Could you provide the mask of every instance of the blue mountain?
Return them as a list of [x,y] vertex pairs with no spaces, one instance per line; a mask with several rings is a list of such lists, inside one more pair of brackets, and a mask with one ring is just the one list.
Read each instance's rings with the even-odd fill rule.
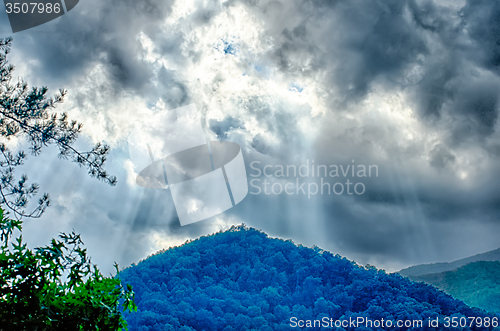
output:
[[316,330],[334,329],[341,330],[491,330],[499,323],[497,315],[469,307],[462,302],[427,284],[414,282],[397,274],[388,274],[373,267],[362,267],[348,260],[317,248],[307,248],[287,240],[269,238],[265,233],[245,226],[235,226],[229,230],[187,242],[181,246],[162,251],[120,272],[119,276],[123,282],[131,284],[136,294],[137,312],[126,315],[130,330],[153,330],[157,331],[174,330],[188,331],[193,330]]
[[498,249],[491,251],[479,254],[458,260],[451,262],[443,262],[417,265],[406,268],[399,271],[398,273],[404,276],[409,277],[421,276],[431,274],[435,274],[454,270],[461,267],[474,262],[483,261],[500,261],[500,247]]

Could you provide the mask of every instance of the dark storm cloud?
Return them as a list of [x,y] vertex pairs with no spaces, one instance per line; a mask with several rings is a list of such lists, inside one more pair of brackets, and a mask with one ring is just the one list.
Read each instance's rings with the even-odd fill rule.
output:
[[[293,28],[284,28],[279,39],[281,43],[274,53],[275,61],[283,71],[290,73],[306,71],[313,75],[320,71],[326,71],[328,81],[335,86],[345,100],[358,100],[367,94],[371,86],[372,82],[381,76],[388,78],[399,75],[406,65],[415,60],[418,55],[427,53],[426,44],[413,21],[404,15],[409,9],[407,1],[340,1],[336,2],[305,2],[298,7],[306,12],[301,18],[301,22]],[[301,57],[307,57],[309,65],[305,68],[297,63]]]
[[448,166],[453,164],[456,160],[456,156],[445,147],[441,144],[436,144],[438,145],[434,146],[430,153],[430,165],[439,169],[442,169]]
[[[454,145],[472,141],[478,144],[484,143],[484,138],[492,135],[495,131],[498,115],[498,93],[499,83],[497,58],[499,53],[498,38],[499,23],[497,18],[500,12],[498,2],[476,1],[468,1],[464,7],[455,13],[449,13],[454,15],[458,20],[443,21],[436,16],[436,6],[429,2],[419,7],[413,2],[411,7],[416,21],[420,22],[426,18],[430,22],[435,22],[436,29],[431,29],[431,36],[435,36],[436,42],[441,44],[440,50],[430,54],[432,63],[427,70],[426,76],[415,89],[415,100],[422,116],[430,122],[443,120],[446,124],[450,135],[450,144]],[[480,70],[485,69],[486,73]]]
[[[74,87],[70,92],[71,99],[84,110],[87,103],[95,103],[87,112],[94,118],[100,116],[100,111],[104,111],[102,102],[111,105],[128,95],[142,96],[148,103],[154,103],[161,97],[170,109],[189,103],[189,92],[176,71],[161,66],[157,68],[144,60],[145,52],[138,37],[140,31],[153,42],[158,51],[174,63],[182,63],[188,60],[181,52],[181,43],[185,41],[180,31],[162,31],[163,23],[170,14],[173,1],[149,1],[87,1],[59,19],[44,25],[42,30],[29,30],[15,35],[13,49],[10,59],[16,66],[30,62],[29,71],[30,84],[48,85],[51,89]],[[211,223],[207,221],[200,226],[180,227],[170,191],[152,191],[141,188],[131,189],[127,182],[127,176],[122,163],[128,158],[126,147],[113,146],[113,151],[109,158],[107,169],[119,178],[118,188],[110,188],[86,178],[85,173],[69,165],[61,166],[57,162],[57,177],[54,173],[54,163],[49,161],[53,154],[47,152],[47,158],[30,158],[26,170],[27,174],[40,173],[40,162],[48,164],[43,176],[32,176],[52,197],[52,205],[44,218],[65,219],[65,226],[59,226],[56,232],[70,230],[72,225],[86,240],[94,250],[94,260],[103,266],[104,270],[110,270],[109,257],[102,253],[108,251],[123,266],[145,257],[145,252],[155,249],[150,236],[153,230],[171,238],[193,238],[205,234]],[[97,64],[106,75],[106,82],[91,82],[80,91],[78,86],[73,86],[76,80],[86,76]],[[195,24],[209,24],[217,4],[213,3],[210,10],[202,8],[195,16]],[[41,245],[46,237],[34,227],[26,232],[33,238],[29,241]],[[60,178],[71,178],[75,185],[70,187],[61,183]],[[79,146],[84,151],[92,145],[89,140]],[[2,32],[8,30],[3,20]],[[188,54],[196,61],[196,54]],[[43,233],[51,233],[47,227]],[[79,185],[90,180],[89,184]],[[131,228],[123,230],[124,225]]]
[[174,85],[179,87],[183,94],[176,97],[165,92],[159,93],[151,84],[154,73],[150,64],[140,59],[143,51],[137,36],[140,30],[156,42],[164,54],[171,53],[173,58],[179,58],[181,38],[172,34],[166,39],[160,25],[169,15],[173,1],[146,0],[148,1],[87,1],[80,4],[77,10],[71,12],[58,19],[43,26],[44,32],[36,33],[30,30],[15,35],[14,51],[23,50],[19,56],[25,61],[36,60],[40,65],[36,67],[30,66],[33,76],[43,77],[43,83],[58,87],[65,87],[71,83],[71,78],[84,75],[89,68],[97,63],[104,65],[103,70],[110,74],[111,84],[117,94],[127,90],[144,95],[150,95],[152,100],[166,96],[165,101],[177,106],[184,104],[187,99],[186,89],[174,76],[163,68],[158,79],[161,85],[160,91],[170,91]]
[[[463,257],[454,255],[480,253],[482,249],[500,244],[494,233],[500,228],[500,191],[496,186],[499,171],[498,114],[500,5],[495,1],[468,1],[461,9],[439,1],[360,1],[231,1],[199,5],[193,13],[179,19],[184,28],[165,32],[161,23],[171,14],[173,1],[92,1],[88,0],[63,17],[43,26],[43,32],[28,31],[15,35],[13,54],[17,61],[30,62],[30,74],[51,87],[65,87],[98,63],[106,71],[112,91],[107,94],[110,104],[124,95],[140,95],[151,105],[162,97],[168,110],[197,100],[183,78],[183,68],[202,61],[203,51],[195,47],[182,48],[186,34],[194,26],[213,26],[216,16],[242,4],[262,22],[262,36],[269,39],[272,47],[248,61],[259,79],[268,80],[276,72],[291,83],[313,82],[319,95],[326,100],[327,111],[311,120],[309,130],[321,133],[316,141],[309,142],[302,128],[303,113],[311,117],[312,107],[282,100],[265,91],[252,95],[239,91],[241,115],[207,120],[210,131],[221,139],[239,140],[250,172],[249,163],[256,159],[265,164],[297,164],[305,158],[315,159],[318,164],[350,164],[353,158],[357,163],[379,165],[380,177],[366,179],[367,193],[360,196],[318,196],[311,200],[301,197],[250,195],[240,204],[226,213],[270,233],[310,245],[315,244],[366,263],[379,262],[403,267],[408,264]],[[120,186],[113,191],[93,183],[81,189],[55,183],[40,183],[56,197],[62,197],[49,213],[65,215],[88,237],[96,234],[100,222],[105,225],[96,238],[114,238],[122,264],[142,258],[151,247],[147,231],[154,230],[172,237],[195,237],[204,233],[203,222],[180,228],[170,193],[166,191],[140,191],[125,184],[128,175],[123,169],[126,151],[118,148],[114,156]],[[399,130],[382,117],[363,121],[362,106],[378,88],[386,95],[404,93],[419,125],[410,143],[404,143]],[[155,51],[177,65],[177,70],[144,61],[146,52],[137,36],[140,30],[154,43]],[[101,86],[97,83],[90,91],[81,92],[75,97],[80,104],[94,100]],[[472,182],[460,182],[460,173],[463,163],[477,172]],[[63,198],[74,191],[82,192],[81,203],[66,204]],[[202,87],[216,94],[221,74]],[[131,230],[112,234],[117,224],[127,223]],[[109,247],[95,239],[95,247]],[[228,51],[224,56],[235,58],[235,52]],[[427,144],[426,135],[436,137]],[[261,130],[250,134],[253,125]],[[306,86],[296,93],[309,92]],[[77,223],[80,217],[88,223]]]
[[489,136],[495,132],[495,128],[498,116],[498,93],[500,85],[495,81],[484,81],[477,83],[471,82],[460,90],[455,102],[453,111],[454,117],[458,118],[458,123],[454,126],[453,139],[456,143],[473,136],[480,138]]
[[363,3],[351,4],[337,7],[339,17],[344,17],[340,25],[333,24],[332,28],[341,28],[341,42],[330,49],[334,56],[338,54],[335,50],[338,46],[341,50],[340,67],[332,73],[332,79],[339,88],[342,95],[348,98],[358,98],[366,95],[372,82],[380,75],[388,77],[399,74],[406,64],[416,59],[417,55],[426,53],[426,45],[410,21],[403,16],[406,5],[404,1],[380,1],[374,3],[368,11]]
[[[418,64],[423,72],[423,79],[405,87],[413,94],[416,107],[420,116],[429,125],[442,119],[443,113],[448,113],[453,119],[448,128],[454,142],[470,139],[480,139],[491,134],[496,121],[498,109],[496,100],[498,59],[499,50],[498,37],[500,5],[495,2],[481,1],[468,3],[460,10],[451,9],[432,1],[339,1],[335,2],[306,2],[295,5],[304,13],[297,16],[294,26],[290,27],[291,22],[273,21],[270,16],[276,12],[268,9],[276,6],[286,7],[285,3],[277,6],[274,1],[261,6],[262,14],[271,28],[277,31],[275,38],[279,42],[271,56],[280,70],[289,75],[319,77],[324,74],[327,78],[321,82],[331,86],[333,95],[331,109],[342,110],[346,103],[357,102],[364,99],[376,83],[391,89],[401,88],[407,71]],[[470,63],[472,61],[493,72],[494,76],[481,76]]]
[[469,0],[461,10],[460,14],[471,38],[477,48],[478,56],[476,59],[478,63],[487,68],[493,70],[498,71],[500,64],[500,13],[500,3],[493,1],[487,1],[483,0],[477,1],[473,1]]
[[[309,77],[321,81],[331,94],[330,112],[336,113],[348,110],[356,117],[356,104],[366,99],[376,86],[383,86],[388,93],[404,91],[409,95],[419,122],[431,133],[443,139],[427,149],[417,145],[403,148],[398,145],[397,136],[383,130],[384,123],[374,123],[374,129],[364,126],[340,136],[324,123],[323,134],[325,143],[316,143],[315,157],[327,164],[348,163],[350,158],[375,162],[384,170],[382,178],[370,180],[370,193],[356,198],[357,206],[339,204],[334,197],[325,197],[324,214],[332,217],[328,227],[336,242],[342,242],[343,247],[366,256],[388,254],[409,260],[430,258],[433,244],[427,240],[428,248],[420,248],[420,254],[414,254],[419,244],[415,237],[415,233],[435,239],[440,235],[445,236],[446,231],[438,225],[444,222],[457,225],[467,220],[478,228],[498,227],[498,200],[500,193],[495,186],[497,174],[492,165],[497,163],[494,140],[498,125],[498,35],[497,31],[499,6],[496,2],[468,2],[462,9],[450,7],[438,1],[341,1],[333,3],[311,2],[298,4],[303,14],[287,21],[273,21],[268,17],[268,23],[276,32],[277,47],[270,56],[283,73],[298,77]],[[467,149],[479,154],[482,149],[494,158],[483,161],[484,170],[479,174],[480,180],[468,188],[462,185],[457,174],[457,157],[467,157]],[[428,163],[426,168],[413,168],[412,159],[426,157]],[[385,151],[391,159],[382,161],[375,153],[375,148]],[[387,169],[401,169],[408,169],[397,178]],[[454,236],[441,240],[451,246],[458,244]],[[415,79],[406,75],[413,70],[421,73]],[[370,215],[355,212],[364,208],[371,209]],[[263,6],[262,15],[272,11]],[[480,162],[471,155],[469,162]],[[471,242],[481,241],[479,234]],[[496,244],[489,237],[490,247]],[[415,241],[405,245],[404,240]]]

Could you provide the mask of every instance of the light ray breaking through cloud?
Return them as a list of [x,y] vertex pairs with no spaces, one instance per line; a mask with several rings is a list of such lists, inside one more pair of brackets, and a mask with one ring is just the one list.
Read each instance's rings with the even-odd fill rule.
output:
[[[116,260],[123,267],[163,248],[242,222],[274,235],[322,248],[392,271],[412,264],[450,260],[498,248],[500,193],[498,185],[500,147],[498,126],[499,48],[498,36],[500,5],[493,1],[332,1],[124,1],[84,1],[71,12],[40,27],[15,34],[10,60],[17,68],[16,73],[33,85],[46,85],[54,92],[63,87],[69,90],[67,101],[56,109],[84,123],[83,146],[104,140],[113,147],[107,168],[120,180],[116,189],[91,180],[75,166],[54,158],[52,153],[28,160],[25,169],[52,197],[53,205],[41,220],[27,223],[25,236],[36,246],[61,231],[73,228],[82,233],[93,259],[105,270]],[[209,139],[236,141],[242,148],[248,171],[250,163],[300,165],[313,158],[317,164],[377,164],[380,176],[365,179],[365,195],[317,195],[313,197],[278,195],[249,195],[242,203],[223,214],[197,224],[181,227],[169,191],[149,191],[134,184],[136,171],[129,159],[127,137],[141,118],[193,103],[200,109],[204,131]],[[4,11],[0,15],[0,37],[11,35]]]

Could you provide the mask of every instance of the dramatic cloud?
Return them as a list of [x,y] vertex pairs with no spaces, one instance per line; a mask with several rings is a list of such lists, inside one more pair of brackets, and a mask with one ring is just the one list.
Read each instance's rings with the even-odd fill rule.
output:
[[[70,92],[66,102],[57,109],[85,123],[82,149],[101,139],[113,145],[108,167],[110,172],[118,176],[118,187],[112,188],[87,178],[79,168],[54,159],[51,153],[30,160],[25,171],[52,195],[53,206],[41,220],[26,225],[29,239],[39,245],[58,232],[73,228],[82,233],[96,262],[106,269],[115,260],[125,266],[159,249],[241,222],[275,235],[327,249],[361,262],[393,270],[412,264],[454,259],[499,247],[500,190],[496,184],[499,173],[500,135],[498,128],[499,50],[498,34],[500,5],[493,1],[319,1],[106,1],[88,0],[60,18],[39,27],[16,34],[10,60],[17,68],[16,73],[35,85],[46,85],[53,91],[64,87]],[[129,159],[127,136],[144,118],[192,103],[199,109],[207,139],[236,141],[242,147],[249,175],[257,175],[250,163],[258,160],[261,171],[265,165],[302,165],[313,160],[316,165],[377,165],[378,176],[329,178],[330,183],[350,181],[364,183],[365,194],[305,194],[252,194],[230,211],[202,222],[181,227],[169,190],[149,190],[135,185],[135,177],[141,169]],[[262,175],[252,178],[284,186],[298,178]],[[0,16],[0,34],[10,36],[7,17],[3,12]],[[320,183],[321,177],[303,179]]]

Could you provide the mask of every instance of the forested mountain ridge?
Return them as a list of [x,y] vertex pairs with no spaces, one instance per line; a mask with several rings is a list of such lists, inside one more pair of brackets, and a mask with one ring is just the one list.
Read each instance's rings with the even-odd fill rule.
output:
[[493,312],[500,313],[500,262],[496,261],[480,261],[471,263],[454,270],[441,273],[410,277],[412,280],[424,282],[435,286],[456,298],[462,300],[468,305],[481,308]]
[[[350,261],[317,248],[307,248],[287,240],[269,238],[265,233],[243,226],[235,226],[229,230],[188,242],[181,246],[162,251],[119,273],[123,282],[133,284],[139,312],[125,315],[131,330],[183,330],[290,330],[299,319],[304,322],[325,319],[333,321],[363,318],[367,320],[415,321],[439,318],[440,325],[432,330],[445,330],[444,319],[453,316],[458,318],[477,317],[491,321],[499,316],[470,307],[429,285],[413,282],[397,274],[389,274],[371,267],[361,267]],[[370,327],[357,325],[356,330],[399,330],[394,327]],[[491,330],[493,327],[479,328],[473,325],[472,330]],[[307,330],[322,329],[312,327]]]

